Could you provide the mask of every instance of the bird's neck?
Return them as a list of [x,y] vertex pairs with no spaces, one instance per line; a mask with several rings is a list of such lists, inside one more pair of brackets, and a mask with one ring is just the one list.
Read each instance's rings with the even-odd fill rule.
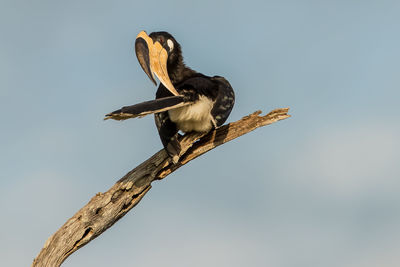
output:
[[181,61],[173,67],[168,67],[168,74],[171,81],[174,86],[189,78],[195,74],[196,74],[196,71],[193,70],[188,67]]

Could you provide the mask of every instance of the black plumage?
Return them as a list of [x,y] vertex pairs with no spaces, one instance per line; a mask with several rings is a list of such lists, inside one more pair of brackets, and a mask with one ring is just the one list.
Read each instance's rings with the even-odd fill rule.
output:
[[148,36],[142,31],[138,36],[135,45],[137,57],[143,69],[154,83],[154,74],[161,80],[156,95],[156,99],[120,109],[106,115],[106,118],[121,119],[146,115],[151,113],[155,113],[155,121],[162,143],[171,157],[177,162],[180,149],[177,139],[179,131],[186,132],[207,132],[222,125],[228,117],[233,107],[235,98],[233,89],[225,78],[218,76],[206,76],[191,69],[184,64],[181,47],[172,35],[166,32],[153,32]]

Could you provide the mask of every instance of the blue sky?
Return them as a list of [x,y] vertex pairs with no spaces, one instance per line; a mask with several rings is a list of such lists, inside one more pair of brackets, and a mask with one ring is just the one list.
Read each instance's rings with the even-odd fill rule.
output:
[[227,144],[194,161],[153,186],[141,203],[109,230],[67,259],[63,266],[229,266],[336,266],[353,267],[398,266],[400,245],[400,119],[400,64],[400,1],[206,1],[52,1],[0,0],[0,109],[2,116],[0,136],[0,199],[2,214],[0,233],[0,265],[5,266],[29,266],[49,236],[53,233],[97,192],[105,191],[127,172],[160,149],[161,145],[152,117],[122,122],[102,121],[103,115],[119,107],[153,98],[156,90],[138,64],[133,51],[135,36],[142,30],[151,31],[168,30],[181,44],[187,65],[207,75],[221,75],[228,79],[236,91],[236,103],[229,120],[234,121],[258,109],[266,112],[277,107],[290,107],[293,117],[249,134]]

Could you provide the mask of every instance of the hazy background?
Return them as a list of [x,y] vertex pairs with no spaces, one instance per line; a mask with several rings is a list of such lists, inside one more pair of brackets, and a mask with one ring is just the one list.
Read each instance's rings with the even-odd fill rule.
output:
[[235,89],[237,100],[229,122],[260,109],[266,112],[277,107],[290,107],[291,118],[258,130],[225,145],[192,162],[160,182],[156,182],[141,203],[109,230],[67,259],[63,266],[251,266],[398,267],[400,260],[400,92],[400,1],[390,1],[232,1],[56,1],[0,0],[0,108],[1,120],[0,143],[0,266],[29,266],[48,238],[96,193],[105,191],[127,172],[162,148],[152,117],[119,122],[102,120],[104,114],[122,106],[153,98],[156,90],[139,65],[134,54],[133,45],[137,32],[167,30],[182,44],[186,64],[205,74],[225,76]]

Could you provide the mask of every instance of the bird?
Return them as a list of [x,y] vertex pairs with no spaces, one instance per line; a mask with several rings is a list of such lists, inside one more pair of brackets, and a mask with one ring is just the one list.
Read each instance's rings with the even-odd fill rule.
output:
[[233,88],[225,78],[220,76],[207,76],[188,67],[184,63],[181,46],[171,34],[165,31],[153,32],[148,35],[144,30],[137,35],[135,42],[135,53],[142,68],[152,82],[157,86],[156,76],[160,82],[156,94],[155,99],[130,106],[126,106],[105,115],[105,119],[124,120],[129,118],[142,117],[150,114],[154,114],[156,124],[162,144],[174,163],[179,161],[181,149],[179,142],[179,132],[186,133],[194,132],[207,133],[223,125],[231,112],[235,102],[235,96]]

